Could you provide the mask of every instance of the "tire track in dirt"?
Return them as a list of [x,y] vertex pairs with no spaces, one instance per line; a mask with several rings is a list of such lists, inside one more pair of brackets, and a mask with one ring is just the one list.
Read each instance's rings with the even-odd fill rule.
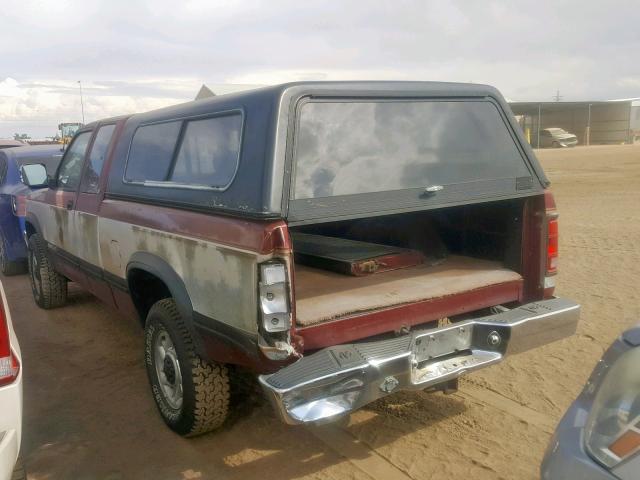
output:
[[329,424],[328,425],[309,427],[310,432],[323,443],[336,453],[349,461],[350,463],[373,479],[398,480],[415,480],[400,469],[387,459],[338,426]]

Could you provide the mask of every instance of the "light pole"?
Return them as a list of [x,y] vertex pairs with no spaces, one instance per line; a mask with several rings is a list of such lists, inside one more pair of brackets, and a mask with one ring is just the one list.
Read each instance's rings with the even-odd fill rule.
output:
[[586,142],[585,142],[587,146],[590,146],[590,141],[591,121],[591,108],[592,104],[588,104],[588,113],[586,137]]
[[538,107],[538,111],[537,138],[537,144],[536,148],[540,148],[540,139],[541,119],[541,104],[539,103]]
[[79,84],[80,96],[81,104],[82,120],[83,126],[85,122],[84,110],[83,97],[82,89],[82,85],[80,80],[78,80],[77,83]]

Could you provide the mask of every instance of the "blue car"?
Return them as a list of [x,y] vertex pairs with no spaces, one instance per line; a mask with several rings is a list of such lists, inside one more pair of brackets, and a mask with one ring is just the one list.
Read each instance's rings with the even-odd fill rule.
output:
[[546,452],[541,468],[541,479],[546,480],[636,480],[640,478],[640,325],[625,332],[611,345],[595,368],[582,392],[568,410],[559,424]]
[[32,190],[21,182],[20,166],[31,164],[42,164],[46,167],[48,175],[54,175],[63,153],[60,145],[46,145],[42,146],[27,146],[12,148],[0,149],[0,269],[4,275],[13,275],[26,272],[26,245],[23,237],[25,200],[26,195]]

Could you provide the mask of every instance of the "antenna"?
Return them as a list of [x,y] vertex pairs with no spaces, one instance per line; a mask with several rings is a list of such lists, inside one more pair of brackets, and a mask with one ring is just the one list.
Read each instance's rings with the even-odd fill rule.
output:
[[84,107],[83,100],[82,85],[80,80],[76,81],[79,85],[80,93],[81,107],[82,117],[82,121],[83,125],[85,124]]

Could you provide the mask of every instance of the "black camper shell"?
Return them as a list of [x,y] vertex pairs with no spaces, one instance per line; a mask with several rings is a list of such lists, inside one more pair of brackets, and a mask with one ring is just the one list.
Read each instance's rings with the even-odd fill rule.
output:
[[[285,218],[292,225],[422,210],[535,195],[540,193],[549,183],[502,95],[493,87],[483,85],[431,82],[297,82],[214,97],[132,116],[127,120],[115,149],[107,187],[107,197],[254,218]],[[345,193],[336,189],[337,193],[323,194],[323,187],[301,192],[296,186],[296,149],[302,141],[298,138],[302,131],[313,134],[314,123],[300,124],[301,113],[307,104],[317,102],[332,104],[356,103],[358,108],[384,104],[383,112],[395,112],[394,104],[409,104],[484,105],[479,112],[488,111],[485,106],[491,104],[492,120],[509,140],[510,155],[524,167],[489,178],[482,177],[475,180],[455,181],[456,175],[474,168],[472,157],[456,164],[457,159],[426,151],[424,155],[438,155],[440,177],[452,179],[448,183],[419,185],[407,183],[411,188],[386,188],[376,191],[376,186]],[[216,185],[198,182],[180,183],[161,173],[151,181],[131,172],[132,155],[146,155],[146,162],[160,161],[162,155],[167,157],[168,172],[172,172],[190,126],[207,119],[219,119],[228,133],[238,145],[225,148],[225,158],[232,163],[224,167],[224,181]],[[464,143],[468,136],[463,127],[446,136],[450,144]],[[311,156],[304,161],[322,174],[323,164],[331,159]],[[160,140],[148,140],[144,127],[155,126]],[[388,158],[385,168],[394,168],[402,159]],[[426,122],[420,134],[428,137],[431,123]],[[332,111],[325,111],[320,118],[333,120]],[[451,159],[451,175],[441,173],[447,166]],[[158,149],[150,149],[154,141],[162,143]],[[342,131],[343,138],[348,138],[351,133]],[[368,134],[376,135],[375,125]],[[403,128],[397,123],[388,128]],[[467,114],[460,111],[456,119]],[[428,171],[429,164],[420,168]]]

